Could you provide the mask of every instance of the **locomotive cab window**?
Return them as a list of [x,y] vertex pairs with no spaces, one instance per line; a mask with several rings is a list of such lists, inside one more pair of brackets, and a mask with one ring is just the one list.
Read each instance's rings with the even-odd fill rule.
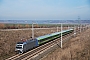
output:
[[16,48],[19,49],[24,48],[22,46],[24,45],[18,44],[17,43]]

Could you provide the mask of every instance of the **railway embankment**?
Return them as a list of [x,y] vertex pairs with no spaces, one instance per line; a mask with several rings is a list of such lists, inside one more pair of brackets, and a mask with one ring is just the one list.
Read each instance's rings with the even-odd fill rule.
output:
[[[20,55],[19,54],[17,58],[17,55],[16,55],[12,57],[7,59],[8,60],[12,60],[10,59],[17,60],[33,60],[31,59],[36,60],[38,60],[45,55],[53,50],[57,47],[61,45],[59,44],[60,42],[60,38],[55,40],[54,40],[45,44],[38,47],[24,54]],[[66,37],[71,38],[69,37],[70,35],[73,36],[72,34],[68,34],[68,36]],[[64,36],[63,35],[63,37],[64,37]],[[58,42],[59,42],[59,43],[58,44]],[[13,59],[13,57],[14,57],[14,58]]]
[[42,60],[90,60],[90,29],[86,29],[88,30],[82,32],[79,34],[77,34],[77,36],[73,38],[72,38],[63,44],[63,48],[61,48],[57,47],[59,48],[55,50],[50,53],[41,59]]
[[[8,30],[10,31],[5,30],[1,31],[0,29],[0,60],[5,60],[5,59],[13,56],[16,55],[15,48],[16,43],[22,39],[22,38],[29,39],[31,38],[32,34],[31,28],[30,30]],[[53,29],[47,29],[49,30],[45,29],[37,29],[33,32],[35,33],[35,37],[41,36],[47,34],[57,31],[56,30],[56,28]],[[52,30],[52,32],[50,31]]]
[[[0,47],[1,49],[0,49],[0,60],[2,60],[8,58],[8,57],[15,55],[14,50],[16,42],[19,41],[22,37],[30,38],[31,35],[31,30],[23,30],[23,31],[21,30],[20,31],[4,31],[2,32],[2,31],[0,31],[0,35],[2,35],[0,36],[1,37],[1,40],[0,40],[1,43],[0,45],[1,47]],[[51,52],[52,49],[52,52],[54,52],[54,50],[55,50],[55,51],[59,49],[61,49],[61,50],[63,49],[63,50],[66,48],[70,45],[70,42],[68,42],[68,40],[67,40],[67,43],[63,44],[63,48],[62,49],[58,45],[56,45],[57,47],[56,50],[55,49],[53,49],[55,47],[51,48],[51,50],[49,49],[48,51],[47,50],[40,53],[39,53],[39,55],[36,57],[36,59],[39,59],[40,54],[42,56],[40,58],[42,58],[43,57],[43,55],[45,55],[45,53],[47,54],[48,53]],[[53,32],[53,31],[56,31],[56,29],[53,30],[52,29],[47,31],[47,29],[46,30],[44,30],[44,33],[43,30],[35,30],[35,32],[36,33],[35,36],[41,36],[41,35],[44,35],[51,32],[51,31]],[[56,58],[52,56],[53,58],[51,58],[56,60]],[[84,34],[87,34],[87,33],[84,33]],[[77,35],[77,36],[80,36],[80,35]],[[69,45],[67,45],[69,43]],[[42,55],[42,53],[44,54]],[[34,58],[35,58],[35,55]],[[59,48],[57,49],[57,48]],[[57,53],[57,54],[59,54]],[[89,33],[89,32],[88,32]],[[39,34],[38,33],[39,33]],[[42,33],[43,33],[43,34]],[[71,40],[70,40],[71,41]],[[74,40],[73,40],[74,41]],[[69,49],[70,49],[70,48]],[[50,51],[49,51],[50,50]],[[5,51],[5,52],[4,52]],[[44,52],[44,53],[43,52]],[[50,53],[51,54],[51,53]],[[48,54],[49,55],[49,54]],[[57,55],[56,56],[57,56]],[[71,55],[72,56],[72,55]]]
[[[62,48],[59,46],[61,45],[60,42],[60,38],[57,38],[59,39],[55,39],[59,41],[55,41],[53,45],[48,48],[37,54],[31,58],[29,59],[34,60],[38,60],[43,59],[43,57],[48,55],[50,53],[58,49],[58,48]],[[65,36],[62,37],[64,38],[63,43],[67,42],[69,40],[74,37],[74,36],[73,33],[69,34]]]

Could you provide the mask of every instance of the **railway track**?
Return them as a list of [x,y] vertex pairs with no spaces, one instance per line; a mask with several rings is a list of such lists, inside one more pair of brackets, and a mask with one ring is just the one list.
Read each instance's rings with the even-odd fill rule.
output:
[[[5,60],[29,60],[34,56],[38,54],[43,51],[48,49],[59,42],[60,42],[60,38],[55,40],[54,40],[45,44],[38,47],[23,54],[18,54],[7,59]],[[64,36],[63,37],[63,41],[67,39],[67,38],[71,36],[68,35],[68,37]],[[78,32],[77,29],[76,32]],[[71,33],[70,35],[72,35]]]
[[[28,56],[23,59],[26,60],[27,59],[28,60],[32,59],[30,58],[34,56],[37,54],[38,54],[43,51],[48,49],[54,45],[55,45],[56,41],[55,43],[55,40],[53,41],[49,44],[47,45],[49,46],[44,46],[46,47],[39,50],[31,55]],[[58,40],[57,39],[57,41],[58,41]]]
[[[58,39],[57,39],[55,40],[54,40],[45,44],[38,47],[30,51],[23,54],[18,54],[10,58],[6,59],[7,60],[23,60],[29,58],[37,54],[38,53],[39,53],[44,50],[53,45],[57,43]],[[28,56],[29,56],[30,57],[28,57]],[[27,58],[26,58],[26,57],[27,57]]]
[[[54,40],[47,43],[36,48],[27,52],[23,54],[18,54],[14,56],[7,59],[5,60],[29,60],[34,56],[45,50],[46,50],[53,46],[59,42],[60,42],[60,38],[58,38]],[[63,36],[64,40],[63,38],[63,41],[69,37],[64,36],[66,37]],[[70,37],[72,34],[68,34],[70,35],[66,35]]]
[[[58,44],[59,41],[60,43],[60,38],[58,38],[45,44],[38,47],[27,52],[23,54],[18,54],[14,56],[7,59],[5,60],[28,60],[32,59],[33,56],[37,55],[41,52],[48,49],[56,44]],[[63,36],[63,43],[66,42],[67,39],[74,35],[73,33],[75,32],[71,33],[67,35]]]

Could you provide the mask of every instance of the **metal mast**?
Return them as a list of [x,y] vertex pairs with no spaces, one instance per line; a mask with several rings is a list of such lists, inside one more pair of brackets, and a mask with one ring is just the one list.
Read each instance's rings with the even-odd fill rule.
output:
[[57,33],[58,31],[58,25],[57,27]]
[[34,31],[33,22],[32,25],[32,39],[34,39]]
[[62,47],[62,22],[61,24],[61,49]]
[[78,20],[80,25],[79,24],[80,32],[81,34],[81,25],[80,16],[78,16]]

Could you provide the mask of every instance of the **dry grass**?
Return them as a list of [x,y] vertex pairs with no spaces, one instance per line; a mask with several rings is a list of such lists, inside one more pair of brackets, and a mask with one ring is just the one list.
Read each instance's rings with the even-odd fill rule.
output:
[[[22,38],[29,39],[31,38],[32,32],[31,30],[20,30],[16,31],[12,30],[13,31],[0,31],[0,60],[6,59],[7,58],[13,55],[15,55],[15,47],[16,43],[22,39]],[[53,29],[45,29],[41,30],[43,29],[38,29],[34,31],[35,35],[35,37],[41,36],[47,34],[49,34],[53,32],[56,32],[58,30],[55,28]]]
[[43,60],[90,60],[90,29],[86,30],[85,32],[83,32],[77,36],[78,37],[73,38],[64,44],[63,43],[63,48],[61,48],[63,49],[59,48],[52,52],[42,59]]
[[[23,37],[27,39],[30,39],[32,34],[31,32],[31,30],[19,30],[19,31],[0,31],[0,60],[6,59],[6,58],[11,57],[12,55],[15,55],[15,45],[18,41],[20,41]],[[70,40],[71,42],[68,42],[64,44],[63,49],[60,49],[60,48],[56,50],[56,52],[53,52],[53,53],[52,52],[50,56],[47,56],[47,58],[45,58],[45,60],[58,60],[59,59],[65,60],[66,59],[67,60],[71,59],[71,54],[70,53],[73,53],[72,55],[73,59],[75,54],[75,57],[77,57],[77,55],[79,55],[79,52],[83,51],[80,49],[81,51],[78,50],[78,46],[79,48],[82,48],[84,45],[82,44],[82,47],[79,46],[79,45],[81,45],[81,44],[78,43],[83,43],[80,41],[80,42],[77,41],[81,39],[79,37],[77,37],[74,40]],[[56,32],[57,30],[55,27],[54,29],[43,29],[43,30],[42,29],[38,29],[34,31],[35,32],[35,37],[41,36],[46,34],[48,34],[53,32]],[[89,31],[87,31],[85,33],[89,34]],[[73,49],[73,46],[75,45],[75,48]],[[87,38],[87,40],[90,39],[90,38],[87,38],[87,37],[85,39]],[[63,29],[67,29],[67,28],[63,28]],[[87,42],[85,42],[86,44],[87,45]],[[87,46],[87,48],[90,48]],[[81,38],[83,38],[84,39],[82,36]],[[88,37],[90,37],[90,35]],[[72,44],[71,42],[73,42]],[[73,51],[74,49],[75,51]],[[76,45],[76,44],[78,44]],[[72,46],[72,45],[74,45]],[[74,52],[76,52],[74,53]],[[76,54],[78,54],[76,55]],[[60,30],[60,29],[59,29]],[[83,40],[84,41],[84,40]],[[71,43],[71,44],[70,44]],[[90,45],[89,45],[90,46]],[[75,49],[76,49],[76,50]],[[83,50],[84,51],[84,50]],[[76,51],[77,51],[77,52]]]

